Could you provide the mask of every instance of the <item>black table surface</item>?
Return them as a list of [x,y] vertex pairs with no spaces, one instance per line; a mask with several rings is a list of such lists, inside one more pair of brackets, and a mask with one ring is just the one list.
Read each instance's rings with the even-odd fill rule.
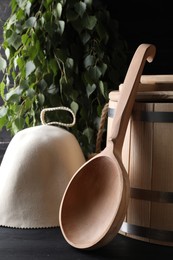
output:
[[27,260],[31,259],[35,260],[39,259],[43,260],[46,259],[57,260],[55,259],[64,260],[72,259],[79,260],[102,260],[131,259],[154,259],[157,257],[164,260],[172,258],[173,254],[173,247],[153,244],[134,239],[118,234],[115,237],[109,244],[96,250],[83,250],[77,249],[69,245],[64,238],[61,232],[60,228],[32,229],[16,229],[10,228],[0,227],[0,260],[6,260],[10,259],[17,260]]

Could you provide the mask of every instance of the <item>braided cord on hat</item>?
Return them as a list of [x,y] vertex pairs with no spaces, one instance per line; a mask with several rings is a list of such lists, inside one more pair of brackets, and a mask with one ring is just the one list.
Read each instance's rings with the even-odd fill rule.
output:
[[[73,127],[71,126],[75,125],[76,122],[76,118],[74,113],[70,108],[62,106],[59,107],[47,108],[42,109],[41,113],[40,114],[41,123],[44,125],[56,125],[68,127]],[[71,123],[65,123],[57,121],[47,122],[46,124],[45,117],[45,113],[47,112],[54,111],[57,110],[64,110],[70,112],[72,115],[72,119],[73,119]]]

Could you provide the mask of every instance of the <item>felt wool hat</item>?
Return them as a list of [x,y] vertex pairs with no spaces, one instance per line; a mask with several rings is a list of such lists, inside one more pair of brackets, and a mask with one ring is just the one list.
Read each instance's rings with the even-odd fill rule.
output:
[[47,125],[38,126],[27,128],[18,132],[11,140],[6,150],[1,163],[0,170],[0,226],[5,226],[19,228],[42,228],[59,226],[59,206],[65,189],[69,181],[78,168],[86,161],[78,142],[72,133],[60,127]]

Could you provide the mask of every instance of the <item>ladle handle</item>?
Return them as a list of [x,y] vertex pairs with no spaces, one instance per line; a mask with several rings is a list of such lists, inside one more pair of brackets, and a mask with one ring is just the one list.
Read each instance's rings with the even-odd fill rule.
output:
[[112,124],[111,132],[109,140],[113,141],[114,147],[114,151],[118,152],[117,151],[121,153],[122,148],[127,127],[132,110],[135,101],[137,89],[140,82],[140,79],[146,60],[149,62],[152,62],[156,52],[156,49],[154,45],[150,44],[141,44],[139,46],[134,54],[127,72],[124,81],[122,88],[120,92],[120,97],[118,101]]

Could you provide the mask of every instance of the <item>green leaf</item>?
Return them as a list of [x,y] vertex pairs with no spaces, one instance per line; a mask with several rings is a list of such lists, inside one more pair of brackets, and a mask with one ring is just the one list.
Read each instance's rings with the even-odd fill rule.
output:
[[70,69],[72,69],[74,66],[74,60],[71,58],[67,58],[66,61],[66,66]]
[[14,47],[16,51],[20,46],[21,44],[21,37],[15,32],[11,33],[13,34],[8,38],[8,44]]
[[44,78],[40,80],[39,84],[39,88],[43,91],[45,91],[46,90],[48,85]]
[[100,40],[104,40],[103,39],[108,37],[108,34],[106,29],[102,23],[100,22],[98,22],[96,29],[98,34],[100,38]]
[[95,83],[97,83],[100,78],[101,74],[102,75],[100,70],[99,67],[95,66],[94,67],[90,67],[89,70],[89,72],[90,76]]
[[84,64],[85,68],[87,68],[94,65],[95,61],[95,57],[94,56],[89,54],[84,60]]
[[0,56],[0,71],[3,71],[4,72],[6,68],[7,64],[6,60]]
[[75,101],[72,101],[71,105],[70,106],[72,110],[75,114],[76,115],[79,108],[78,102],[77,104]]
[[47,91],[49,94],[56,94],[57,93],[57,89],[55,85],[53,84],[51,84]]
[[28,28],[32,28],[36,27],[36,17],[31,17],[27,20],[26,21],[24,25],[24,28],[27,29]]
[[87,138],[89,143],[91,143],[91,142],[93,135],[93,129],[92,129],[88,127],[89,128],[86,128],[83,132],[83,133]]
[[37,44],[35,44],[35,45],[28,48],[28,55],[32,61],[33,60],[36,58],[37,60],[39,52],[39,51],[37,47]]
[[100,80],[99,83],[99,87],[102,94],[106,99],[106,96],[104,86],[103,81]]
[[6,116],[3,117],[2,118],[0,114],[0,128],[1,130],[4,126],[4,124],[5,126],[7,121]]
[[87,5],[91,5],[93,1],[94,0],[84,0],[84,1]]
[[58,68],[57,63],[55,59],[51,59],[49,63],[49,65],[51,69],[53,72],[54,76],[56,76]]
[[6,30],[9,30],[13,24],[15,24],[17,20],[16,14],[13,14],[7,21],[6,26]]
[[8,48],[5,49],[5,54],[8,60],[10,57],[10,49]]
[[24,10],[26,5],[28,1],[29,0],[17,0],[17,2],[19,6],[22,10]]
[[[24,19],[25,15],[25,14],[24,10],[20,9],[19,10],[17,13],[17,19],[18,21],[22,21]],[[15,25],[17,29],[16,31],[18,34],[19,30],[20,32],[22,28],[21,23],[17,23],[17,21]]]
[[102,63],[99,67],[100,70],[102,75],[104,76],[105,73],[107,69],[107,64],[106,63]]
[[15,135],[19,130],[20,130],[24,128],[25,123],[25,119],[22,117],[18,117],[18,119],[17,117],[13,123],[12,121],[12,128]]
[[0,97],[1,95],[2,99],[5,99],[4,90],[5,90],[5,86],[6,86],[4,82],[2,81],[0,84]]
[[29,35],[27,34],[23,34],[21,38],[22,40],[22,44],[25,45],[26,45],[29,38]]
[[6,116],[8,109],[6,107],[2,106],[1,108],[0,106],[0,118],[4,118],[2,117]]
[[41,107],[42,105],[43,107],[44,101],[45,103],[45,98],[43,94],[41,93],[39,93],[38,96],[38,101]]
[[33,101],[32,97],[28,96],[27,96],[25,100],[25,102],[23,102],[23,106],[22,109],[24,113],[28,111],[29,110],[30,112],[33,102]]
[[48,9],[50,5],[52,2],[52,0],[44,0],[43,2],[46,9]]
[[25,11],[28,16],[30,15],[31,6],[31,2],[29,1],[28,0],[25,8]]
[[97,21],[97,18],[94,16],[89,16],[87,15],[84,20],[83,23],[84,27],[88,29],[89,30],[93,30],[96,25]]
[[84,45],[91,39],[91,35],[87,32],[85,31],[84,33],[80,34],[80,36],[81,40]]
[[85,3],[81,1],[80,2],[75,4],[74,6],[75,10],[79,15],[81,17],[82,17],[86,9],[86,3]]
[[25,119],[26,125],[29,126],[30,126],[30,123],[29,116],[26,116]]
[[5,97],[6,101],[15,102],[19,102],[21,93],[22,93],[22,90],[18,87],[10,89],[10,91],[6,93]]
[[8,46],[9,48],[8,44],[8,40],[11,36],[13,32],[10,28],[9,30],[5,30],[4,32],[5,46],[5,47]]
[[21,70],[25,65],[25,63],[24,59],[21,58],[17,56],[16,57],[14,60],[14,65],[16,69],[17,65],[18,65]]
[[94,84],[92,85],[88,84],[86,89],[88,98],[89,98],[90,95],[95,91],[96,87],[96,85]]
[[31,100],[35,95],[35,93],[34,89],[30,88],[28,88],[26,92],[27,98],[28,96]]
[[5,84],[6,88],[9,87],[10,83],[10,79],[8,74],[5,74]]
[[26,64],[26,77],[28,77],[35,69],[36,68],[34,63],[32,62],[34,61],[28,61]]
[[21,92],[21,93],[26,90],[28,89],[28,84],[27,80],[23,79],[20,80],[20,85],[18,85],[18,87]]
[[65,22],[63,20],[59,20],[58,25],[58,31],[60,35],[62,35],[64,31],[65,27]]
[[57,5],[56,11],[57,9],[57,17],[60,18],[62,13],[62,5],[63,4],[59,3]]

